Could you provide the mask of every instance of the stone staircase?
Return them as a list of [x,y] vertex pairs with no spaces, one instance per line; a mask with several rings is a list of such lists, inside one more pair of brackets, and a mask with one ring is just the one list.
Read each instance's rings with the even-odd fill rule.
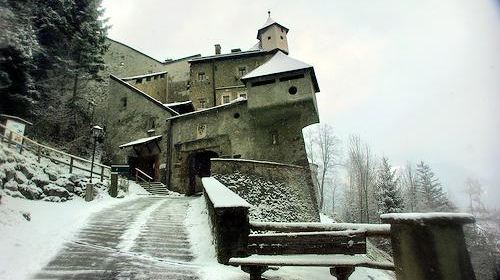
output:
[[169,192],[164,184],[160,182],[147,182],[142,181],[138,182],[138,184],[147,191],[152,194],[157,195],[167,195],[170,193]]

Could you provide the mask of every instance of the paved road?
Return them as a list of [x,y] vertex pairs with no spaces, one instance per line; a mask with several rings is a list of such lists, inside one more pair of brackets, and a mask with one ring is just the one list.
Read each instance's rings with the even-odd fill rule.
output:
[[198,267],[191,262],[193,258],[184,222],[190,198],[184,198],[148,196],[139,198],[130,202],[122,203],[96,214],[91,218],[91,222],[78,234],[74,241],[68,242],[53,260],[39,273],[35,275],[35,279],[190,279],[198,279]]

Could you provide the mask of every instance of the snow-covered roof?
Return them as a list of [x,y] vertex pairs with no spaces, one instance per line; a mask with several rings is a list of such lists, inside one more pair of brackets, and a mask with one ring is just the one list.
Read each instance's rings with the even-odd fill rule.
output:
[[216,179],[212,177],[203,177],[202,181],[204,189],[210,200],[213,204],[215,208],[230,208],[239,207],[248,208],[252,206],[249,203],[226,187]]
[[185,105],[193,102],[189,100],[188,101],[178,102],[168,103],[162,104],[167,107],[172,107],[181,105]]
[[319,90],[315,76],[313,66],[293,58],[292,58],[281,51],[278,51],[273,57],[263,64],[241,78],[242,82],[243,81],[254,78],[273,75],[283,73],[306,69],[312,69],[312,74],[313,82],[317,91]]
[[242,97],[239,97],[235,99],[228,103],[227,103],[212,107],[191,112],[174,116],[166,119],[169,120],[170,120],[184,117],[200,113],[202,113],[215,110],[220,109],[242,103],[247,101],[247,99]]
[[287,34],[289,30],[289,29],[278,23],[273,19],[272,19],[270,15],[269,16],[263,26],[258,30],[257,39],[259,39],[260,34],[266,30],[269,27],[275,24],[279,26],[284,29]]
[[236,57],[240,57],[258,55],[267,54],[268,52],[264,50],[259,49],[256,49],[252,50],[238,52],[222,54],[218,54],[209,56],[202,57],[198,57],[188,60],[189,63],[202,62],[200,61],[210,60],[215,59],[213,60],[223,59],[227,59]]
[[118,147],[123,148],[131,146],[134,146],[147,143],[156,140],[160,140],[162,137],[162,135],[158,135],[156,136],[149,137],[143,138],[141,138],[131,142],[124,144],[123,144]]
[[130,80],[143,78],[155,76],[163,74],[167,74],[167,71],[163,71],[161,72],[149,73],[141,75],[126,77],[122,78],[122,80],[126,81]]
[[23,123],[26,124],[31,125],[29,126],[33,125],[32,123],[19,117],[5,114],[0,114],[0,118],[10,119],[18,121]]

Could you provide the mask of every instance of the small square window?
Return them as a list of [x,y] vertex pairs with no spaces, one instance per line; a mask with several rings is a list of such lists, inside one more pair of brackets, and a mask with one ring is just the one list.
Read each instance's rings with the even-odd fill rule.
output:
[[121,98],[122,107],[125,108],[127,107],[127,97],[122,97],[124,98]]
[[146,81],[150,81],[151,79],[151,77],[146,77]]
[[137,79],[136,82],[136,84],[142,83],[142,77],[141,79]]
[[160,78],[163,79],[165,76],[165,74],[160,74]]
[[241,78],[242,77],[247,74],[246,66],[242,66],[244,67],[238,67],[238,74]]
[[206,80],[206,76],[204,72],[199,72],[198,75],[198,81],[202,81]]
[[202,98],[203,99],[199,99],[200,108],[206,108],[206,99]]
[[246,93],[243,93],[239,94],[239,97],[247,99],[245,98],[247,98],[247,94]]
[[229,95],[225,95],[223,96],[222,97],[222,104],[226,104],[230,102],[230,97]]
[[272,39],[271,38],[271,36],[268,36],[268,40]]

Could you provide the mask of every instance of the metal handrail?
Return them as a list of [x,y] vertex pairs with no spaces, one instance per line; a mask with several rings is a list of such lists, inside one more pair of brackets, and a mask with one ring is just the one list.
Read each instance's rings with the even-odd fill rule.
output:
[[[143,171],[137,168],[135,168],[136,174],[136,180],[137,182],[139,178],[140,179],[145,182],[149,182],[148,183],[154,179]],[[149,180],[147,181],[143,178],[138,175],[140,174],[147,178]]]

